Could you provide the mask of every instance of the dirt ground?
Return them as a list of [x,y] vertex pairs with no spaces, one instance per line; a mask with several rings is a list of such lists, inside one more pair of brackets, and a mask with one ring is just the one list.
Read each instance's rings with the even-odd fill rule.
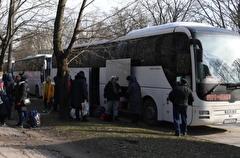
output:
[[[54,119],[59,115],[55,111],[50,114],[42,113],[43,105],[41,99],[32,98],[32,105],[28,108],[31,109],[37,110],[41,113],[42,121],[42,126],[37,128],[28,128],[25,123],[25,128],[15,128],[14,126],[17,122],[17,115],[15,110],[13,109],[14,120],[7,120],[8,127],[0,127],[0,158],[26,158],[32,157],[41,158],[106,158],[110,157],[121,158],[143,158],[166,157],[177,158],[192,157],[198,158],[207,157],[215,158],[222,157],[239,157],[240,153],[239,147],[231,145],[213,142],[190,136],[180,138],[173,136],[173,129],[172,124],[164,124],[164,128],[158,127],[151,127],[144,125],[134,127],[121,118],[119,122],[114,122],[108,123],[92,117],[89,117],[89,122],[78,122],[71,120],[63,122],[58,122],[58,119]],[[203,134],[224,133],[227,131],[217,130],[212,128],[200,127],[198,128],[191,128],[190,132],[200,136]],[[47,121],[52,123],[46,123]]]
[[[53,132],[52,127],[50,126],[46,126],[42,125],[41,127],[33,128],[29,128],[25,122],[24,128],[17,128],[13,125],[16,125],[18,120],[16,112],[13,107],[12,116],[15,118],[12,120],[7,120],[7,127],[0,127],[0,148],[3,147],[12,148],[20,150],[20,154],[22,152],[24,156],[16,155],[18,157],[30,157],[23,153],[29,150],[32,156],[43,157],[72,158],[79,157],[80,154],[82,158],[86,157],[99,157],[98,153],[91,152],[86,149],[86,151],[81,145],[77,145],[72,141],[68,139],[63,135]],[[46,121],[46,119],[52,115],[52,114],[41,113],[42,111],[43,105],[40,99],[32,98],[32,105],[28,109],[34,109],[39,111],[43,120]],[[4,157],[7,155],[2,155],[0,151],[0,157]],[[57,115],[55,111],[55,115]],[[35,155],[35,153],[39,153]]]

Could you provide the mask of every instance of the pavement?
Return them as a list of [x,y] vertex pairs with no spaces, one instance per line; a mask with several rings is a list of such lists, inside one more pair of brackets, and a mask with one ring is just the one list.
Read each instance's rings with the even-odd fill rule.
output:
[[214,130],[215,132],[203,134],[201,135],[195,135],[195,137],[208,140],[219,143],[240,147],[240,124],[238,123],[236,124],[230,124],[214,125],[208,126],[208,128]]

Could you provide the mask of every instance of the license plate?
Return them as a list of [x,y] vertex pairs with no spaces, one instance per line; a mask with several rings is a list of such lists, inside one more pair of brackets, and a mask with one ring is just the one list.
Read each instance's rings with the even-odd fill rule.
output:
[[222,122],[225,124],[234,123],[238,122],[237,121],[236,117],[235,119],[226,119]]
[[235,114],[236,112],[236,110],[234,109],[230,110],[225,110],[225,114]]

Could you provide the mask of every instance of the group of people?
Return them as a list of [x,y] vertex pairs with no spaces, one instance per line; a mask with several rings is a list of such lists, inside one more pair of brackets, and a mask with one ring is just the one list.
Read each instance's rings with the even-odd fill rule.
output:
[[[18,115],[18,123],[15,125],[22,128],[24,120],[26,117],[26,106],[24,100],[28,98],[28,85],[27,78],[24,73],[20,73],[16,76],[15,81],[11,73],[7,73],[3,78],[3,81],[0,85],[0,122],[2,126],[6,126],[6,120],[11,119],[11,110],[14,102]],[[180,84],[174,87],[172,91],[169,94],[167,100],[170,100],[173,104],[173,116],[175,131],[175,136],[187,135],[187,108],[194,100],[194,98],[191,89],[187,87],[187,81],[185,78],[181,78]],[[71,106],[75,108],[76,120],[88,121],[85,115],[84,117],[82,113],[82,103],[88,100],[88,94],[86,78],[84,73],[85,72],[81,71],[76,75],[74,80],[69,79],[69,84],[68,86],[70,94]],[[132,115],[131,123],[136,125],[139,121],[139,117],[143,111],[141,88],[135,76],[131,75],[126,77],[126,81],[128,82],[128,86],[125,94],[127,98],[130,111]],[[105,85],[104,92],[104,102],[106,105],[106,113],[110,113],[112,111],[114,120],[118,121],[118,105],[122,90],[120,86],[117,82],[117,76],[111,76],[110,81]],[[43,84],[43,92],[44,112],[51,112],[51,106],[54,105],[54,110],[57,111],[57,106],[59,103],[59,94],[57,77],[54,77],[54,83],[49,75],[48,76]],[[182,121],[180,123],[180,116]]]
[[[186,137],[187,133],[187,109],[188,105],[192,105],[192,103],[194,100],[193,94],[191,89],[187,87],[187,81],[185,78],[181,78],[180,83],[174,87],[170,93],[169,92],[169,97],[167,98],[168,102],[170,100],[173,104],[173,117],[175,132],[174,136],[180,136],[181,134]],[[143,110],[141,90],[139,83],[138,83],[136,78],[133,74],[132,76],[127,76],[126,80],[129,82],[128,87],[126,91],[126,96],[127,94],[129,108],[132,115],[132,121],[131,123],[136,125],[138,123],[139,117],[142,114]],[[108,114],[112,108],[113,109],[113,113],[115,120],[118,120],[118,103],[120,96],[121,90],[120,85],[116,82],[117,78],[113,75],[110,80],[107,84],[104,89],[104,102],[107,104],[106,111]]]
[[[137,81],[136,77],[132,75],[133,76],[127,76],[126,79],[128,83],[128,87],[126,91],[126,96],[128,99],[128,103],[132,117],[132,121],[131,123],[135,125],[138,123],[139,115],[143,114],[142,113],[142,98],[140,86],[138,82]],[[112,109],[113,110],[113,114],[114,120],[118,120],[118,104],[121,94],[122,91],[119,84],[117,82],[117,77],[115,76],[111,76],[111,78],[109,82],[106,85],[104,89],[104,101],[106,105],[106,113],[110,113]]]
[[[180,136],[181,134],[185,136],[187,135],[187,108],[194,100],[194,98],[191,89],[187,87],[187,81],[185,78],[181,78],[180,83],[172,89],[167,99],[168,101],[170,100],[173,104],[173,117],[175,132],[174,136]],[[83,71],[81,71],[76,75],[74,80],[70,82],[69,88],[70,94],[71,106],[75,109],[76,119],[77,120],[87,121],[87,117],[82,115],[82,103],[87,101],[88,95],[87,84],[85,75]],[[128,82],[128,86],[126,92],[125,92],[129,107],[132,117],[131,123],[135,125],[138,124],[139,118],[143,111],[143,106],[141,90],[140,86],[135,76],[131,75],[126,77],[126,81]],[[113,119],[117,121],[118,119],[118,107],[121,94],[122,96],[122,91],[121,87],[117,82],[118,78],[115,76],[111,76],[109,82],[105,85],[103,97],[104,97],[104,102],[106,105],[106,109],[105,113],[113,113]],[[59,103],[59,93],[57,89],[56,91],[57,85],[57,79],[58,78],[54,77],[55,87],[49,76],[44,83],[43,90],[43,99],[45,107],[45,112],[49,112],[51,107],[50,102],[51,104],[51,98],[54,98],[55,106]]]
[[[85,75],[84,71],[80,71],[80,72],[76,74],[76,75],[73,81],[70,76],[69,74],[68,83],[68,88],[70,100],[70,104],[75,110],[76,120],[80,121],[88,121],[86,117],[86,115],[83,115],[82,110],[82,103],[86,101],[87,101],[88,95],[87,84]],[[43,84],[43,89],[42,93],[43,97],[42,97],[44,104],[44,108],[43,112],[50,113],[52,105],[54,107],[54,111],[58,111],[59,99],[59,89],[58,84],[59,86],[58,78],[59,77],[55,76],[53,82],[50,76],[48,76]]]
[[0,85],[0,98],[2,102],[1,101],[0,108],[0,122],[2,126],[7,126],[6,124],[6,120],[9,119],[13,119],[11,116],[12,106],[15,105],[14,107],[18,114],[18,123],[14,126],[18,127],[23,128],[23,123],[26,117],[26,110],[27,112],[26,103],[23,101],[28,98],[28,86],[27,77],[23,74],[25,73],[20,73],[16,76],[15,81],[11,73],[7,73],[3,75],[2,81]]

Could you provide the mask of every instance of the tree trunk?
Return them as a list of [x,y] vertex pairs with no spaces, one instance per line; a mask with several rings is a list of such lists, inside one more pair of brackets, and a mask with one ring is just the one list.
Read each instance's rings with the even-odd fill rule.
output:
[[67,84],[68,73],[67,58],[67,52],[64,52],[62,45],[62,36],[63,24],[63,20],[65,5],[67,0],[59,0],[58,5],[58,7],[55,21],[54,26],[54,36],[53,38],[54,52],[57,62],[57,70],[58,68],[57,75],[59,83],[58,87],[59,91],[59,117],[60,119],[64,119],[68,118],[69,114],[69,96]]
[[64,55],[66,54],[62,53],[62,55],[58,56],[58,59],[56,60],[60,61],[57,63],[58,72],[57,70],[57,75],[59,83],[58,87],[59,93],[59,118],[62,119],[67,119],[69,116],[70,109],[69,102],[69,96],[68,81],[68,75],[69,77],[68,70],[67,59]]

